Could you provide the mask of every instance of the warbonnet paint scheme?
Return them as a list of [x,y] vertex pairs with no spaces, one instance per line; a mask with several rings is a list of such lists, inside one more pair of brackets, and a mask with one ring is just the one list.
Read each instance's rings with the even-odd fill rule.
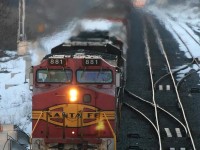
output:
[[[72,37],[70,42],[64,43],[52,49],[51,54],[45,56],[39,65],[34,66],[31,73],[33,81],[32,88],[33,92],[32,101],[32,121],[33,125],[32,140],[32,149],[37,150],[42,149],[107,149],[112,150],[116,149],[116,136],[118,132],[118,128],[120,112],[120,105],[122,98],[125,78],[124,77],[124,60],[122,54],[122,45],[123,43],[115,38],[111,38],[108,36],[108,32],[100,32],[96,31],[92,33],[82,33],[76,37]],[[87,35],[86,38],[80,35],[82,34]]]

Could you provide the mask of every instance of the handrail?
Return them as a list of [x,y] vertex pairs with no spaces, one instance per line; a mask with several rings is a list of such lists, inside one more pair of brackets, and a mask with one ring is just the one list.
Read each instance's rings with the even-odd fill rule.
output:
[[40,116],[39,116],[35,125],[31,133],[30,140],[30,146],[31,144],[30,148],[32,145],[32,135],[34,131],[35,130],[38,123],[43,113],[43,111],[41,111]]
[[108,120],[108,119],[105,113],[103,112],[104,115],[108,124],[111,131],[113,135],[114,139],[114,150],[117,150],[116,140],[116,136],[114,131],[109,121]]
[[33,129],[31,135],[31,139],[32,137],[32,135],[40,119],[43,113],[43,111],[41,111],[40,116],[39,116],[35,125]]

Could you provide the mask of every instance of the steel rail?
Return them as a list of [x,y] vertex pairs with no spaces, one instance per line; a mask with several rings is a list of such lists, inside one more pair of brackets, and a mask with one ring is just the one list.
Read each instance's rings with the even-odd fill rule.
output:
[[198,66],[200,69],[200,65],[196,59],[193,55],[189,48],[180,36],[175,30],[172,26],[171,23],[169,23],[171,27],[171,28],[173,31],[178,37],[180,41],[181,41],[188,51],[193,59],[194,59],[195,62]]
[[[200,46],[199,40],[198,42],[191,34],[190,32],[189,34],[189,31],[179,23],[177,21],[176,24],[180,26],[185,32],[187,32],[188,35]],[[176,22],[175,21],[175,20],[173,16],[168,13],[167,12],[167,16],[172,19],[172,21]],[[188,27],[188,24],[187,25]]]
[[[192,62],[191,62],[185,66],[177,70],[172,72],[174,74],[180,71],[181,70],[185,69],[189,67],[189,65],[192,65],[194,61],[194,60],[193,58]],[[171,74],[169,73],[168,73],[164,75],[160,78],[154,83],[154,89],[158,83],[162,80],[169,75]]]
[[[177,118],[169,112],[163,108],[158,105],[157,104],[157,108],[158,108],[167,114],[178,122],[184,129],[187,135],[187,129],[183,123]],[[154,104],[153,103],[146,100],[140,97],[126,89],[125,88],[125,92],[126,92],[132,96],[144,102],[149,104],[154,107]]]
[[[172,23],[169,23],[171,27],[174,32],[178,37],[183,44],[186,48],[190,54],[193,59],[196,63],[199,69],[194,72],[193,72],[186,76],[181,79],[182,80],[177,83],[177,87],[179,87],[179,85],[182,81],[193,73],[198,72],[200,70],[200,66],[196,58],[194,57],[189,48],[183,40],[179,35],[174,29],[171,24]],[[192,38],[192,35],[183,27],[179,24],[178,25],[182,28],[190,35],[192,39],[196,41],[197,43],[196,38],[195,40],[193,36]],[[200,45],[199,43],[196,44]]]
[[192,72],[189,73],[180,80],[177,84],[177,88],[179,88],[181,82],[183,82],[183,80],[192,75],[192,74],[197,72],[200,71],[200,69],[196,70]]
[[200,43],[190,34],[192,33],[188,33],[190,32],[186,29],[184,28],[186,27],[184,27],[178,23],[179,26],[185,30],[185,32],[187,32],[190,37],[200,46]]
[[125,102],[122,104],[125,105],[125,106],[130,108],[134,110],[144,117],[153,127],[158,135],[159,137],[159,133],[156,126],[155,125],[147,116],[136,108],[129,104]]
[[151,82],[152,94],[152,98],[154,106],[154,110],[156,122],[156,124],[158,132],[159,146],[160,150],[162,150],[162,145],[160,131],[158,116],[157,106],[155,98],[155,94],[154,85],[153,77],[152,73],[153,74],[151,62],[150,51],[147,39],[147,33],[146,24],[144,24],[144,40],[146,52],[148,62],[149,70],[150,78]]
[[186,125],[189,135],[190,139],[192,144],[193,150],[196,150],[196,148],[191,132],[186,116],[185,111],[183,107],[183,105],[181,101],[179,93],[176,85],[175,80],[172,73],[171,66],[170,66],[168,58],[164,48],[164,46],[162,42],[162,40],[159,33],[157,29],[153,23],[152,20],[149,20],[150,23],[153,28],[154,32],[156,36],[157,42],[161,51],[161,53],[162,51],[165,58],[170,74],[171,75],[171,79],[172,79],[175,90],[179,104],[181,108],[184,120],[185,120]]

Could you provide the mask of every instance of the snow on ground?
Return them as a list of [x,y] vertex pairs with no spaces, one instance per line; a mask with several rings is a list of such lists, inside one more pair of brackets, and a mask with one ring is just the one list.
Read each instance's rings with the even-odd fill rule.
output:
[[[17,125],[28,133],[30,133],[31,126],[30,122],[31,112],[31,93],[29,89],[27,82],[26,84],[24,83],[25,79],[25,62],[22,57],[18,57],[18,58],[5,62],[0,62],[0,67],[1,71],[5,71],[8,73],[0,73],[0,123],[7,124],[13,123]],[[7,51],[7,53],[12,54],[13,56],[17,53]]]
[[[185,56],[188,58],[194,57],[196,58],[200,58],[200,7],[197,7],[197,1],[191,1],[184,4],[176,5],[165,7],[160,8],[154,5],[150,6],[147,8],[147,12],[152,14],[164,25],[167,30],[171,32],[171,33],[175,39],[179,44],[179,48],[180,50],[185,52]],[[184,77],[184,74],[188,72],[192,69],[199,69],[194,64],[190,69],[188,68],[179,72],[179,75],[177,76],[177,80],[180,80],[181,77]]]
[[[31,97],[31,92],[29,91],[29,87],[28,83],[24,83],[25,79],[25,70],[26,66],[25,61],[22,57],[17,57],[16,52],[6,51],[7,57],[0,58],[0,123],[6,124],[10,124],[10,123],[18,125],[23,130],[30,135],[32,130],[31,117],[32,106]],[[115,35],[116,36],[123,41],[126,41],[126,33],[125,28],[122,23],[118,22],[113,22],[108,20],[102,19],[90,20],[92,19],[87,19],[79,20],[75,19],[70,23],[69,23],[67,27],[61,31],[53,35],[39,39],[33,42],[29,42],[29,50],[31,57],[32,61],[32,65],[37,65],[46,54],[50,53],[51,48],[60,44],[64,42],[70,38],[70,37],[75,35],[79,32],[83,30],[107,30],[111,31],[111,36]]]

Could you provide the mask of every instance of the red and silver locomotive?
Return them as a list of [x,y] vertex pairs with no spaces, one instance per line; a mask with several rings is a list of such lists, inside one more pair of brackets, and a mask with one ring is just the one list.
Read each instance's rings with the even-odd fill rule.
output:
[[[33,129],[32,138],[32,149],[36,150],[43,149],[53,149],[88,150],[99,149],[112,150],[116,149],[116,136],[118,131],[120,111],[120,103],[123,95],[124,81],[124,61],[122,55],[122,42],[115,38],[111,38],[104,33],[104,34],[96,32],[88,35],[85,32],[86,37],[80,35],[76,37],[71,38],[71,41],[59,45],[51,50],[51,54],[45,56],[39,65],[33,67],[33,85],[32,108],[32,125]],[[88,36],[93,34],[98,36]]]

